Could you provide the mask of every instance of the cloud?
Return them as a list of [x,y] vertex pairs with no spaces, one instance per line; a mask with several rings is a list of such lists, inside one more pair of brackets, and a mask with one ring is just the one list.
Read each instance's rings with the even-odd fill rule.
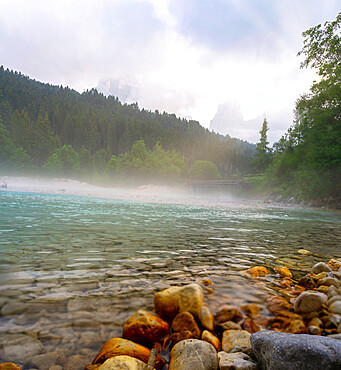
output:
[[[170,5],[171,12],[178,20],[178,29],[181,34],[191,39],[194,44],[199,44],[204,45],[216,52],[223,53],[232,53],[236,51],[240,52],[244,51],[249,52],[251,47],[255,52],[269,52],[274,53],[274,49],[277,48],[275,34],[282,31],[282,27],[275,3],[264,0],[255,1],[251,0],[238,1],[214,0],[209,1],[205,0],[191,0],[187,1],[177,0],[171,0]],[[247,45],[249,50],[244,50]]]
[[279,138],[292,122],[292,110],[296,99],[303,93],[308,91],[315,74],[310,70],[299,70],[300,59],[295,56],[302,46],[301,32],[323,21],[334,19],[340,9],[339,0],[281,0],[107,0],[0,0],[0,46],[1,64],[38,80],[58,85],[67,85],[81,92],[111,81],[113,94],[128,102],[137,100],[141,108],[163,110],[183,116],[191,116],[207,128],[219,105],[230,99],[238,101],[246,121],[266,113],[270,128],[269,135]]
[[155,68],[159,60],[157,44],[164,27],[163,22],[154,17],[153,6],[149,2],[122,0],[112,2],[108,1],[21,1],[13,0],[11,1],[2,1],[2,11],[0,15],[0,52],[3,64],[40,79],[54,83],[69,84],[78,89],[83,89],[95,86],[101,77],[107,77],[108,73],[115,75],[140,73]]

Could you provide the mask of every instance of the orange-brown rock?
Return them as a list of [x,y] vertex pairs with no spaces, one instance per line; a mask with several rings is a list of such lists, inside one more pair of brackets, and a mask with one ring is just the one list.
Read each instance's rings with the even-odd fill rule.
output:
[[7,363],[1,363],[0,366],[0,370],[21,370],[20,367],[15,364],[10,362],[5,362]]
[[180,312],[185,312],[187,311],[193,314],[194,317],[198,318],[202,306],[204,301],[204,295],[202,289],[198,284],[193,283],[180,287],[172,287],[159,292],[154,295],[154,302],[155,312],[162,318],[168,322],[171,322],[176,315]]
[[275,268],[275,270],[281,277],[288,278],[292,278],[292,276],[293,276],[291,272],[288,268],[289,267],[277,267],[279,268]]
[[96,370],[100,368],[101,365],[102,367],[102,364],[94,364],[96,365],[92,364],[87,365],[84,369],[85,370]]
[[290,299],[291,298],[297,298],[304,290],[305,292],[305,288],[301,286],[297,285],[296,286],[284,289],[277,291],[285,297]]
[[138,310],[133,316],[128,319],[124,325],[122,337],[131,341],[145,345],[151,345],[155,342],[159,341],[165,337],[169,332],[169,325],[167,322],[156,316],[143,310]]
[[193,338],[193,334],[189,330],[185,330],[180,332],[174,333],[169,337],[168,343],[164,343],[163,348],[165,349],[170,341],[171,344],[170,347],[170,350],[174,345],[183,340]]
[[202,327],[208,330],[213,332],[214,330],[215,323],[213,314],[211,312],[206,305],[203,305],[200,311],[199,316],[199,317]]
[[262,309],[259,305],[255,304],[247,304],[240,306],[240,308],[247,316],[251,317],[255,317],[259,315]]
[[267,306],[269,311],[275,315],[278,311],[289,310],[292,306],[286,299],[280,296],[271,296],[267,298]]
[[[141,345],[125,339],[119,338],[111,338],[103,345],[100,351],[95,358],[91,364],[101,364],[109,358],[121,355],[125,355],[136,358],[147,364],[150,352],[149,349]],[[165,360],[161,357],[157,355],[157,359],[155,367],[158,370],[162,369],[165,364]]]
[[190,331],[192,334],[191,338],[194,338],[199,339],[201,334],[201,332],[192,314],[188,312],[180,312],[174,319],[172,323],[172,331],[175,332]]
[[340,260],[332,259],[327,262],[329,263],[327,263],[330,268],[335,271],[339,269],[341,266],[341,262]]
[[232,321],[236,322],[240,321],[243,317],[241,313],[236,307],[232,306],[225,306],[215,315],[214,316],[215,322],[218,324],[223,323],[228,321]]
[[269,319],[269,329],[274,330],[295,334],[302,334],[306,332],[306,328],[304,324],[303,319],[300,315],[291,312],[285,311],[279,311],[277,317]]
[[311,273],[309,273],[301,278],[298,283],[299,285],[304,287],[308,289],[312,289],[315,288],[316,284],[316,282],[313,276],[315,275]]
[[242,273],[246,273],[253,278],[263,277],[270,274],[270,272],[266,267],[262,266],[255,266],[246,270],[242,271]]
[[260,330],[259,326],[256,324],[254,320],[250,318],[246,318],[243,322],[242,324],[242,328],[252,334]]
[[217,325],[217,330],[222,332],[226,330],[242,330],[242,328],[239,324],[232,321],[226,321],[228,322],[224,322]]
[[323,328],[323,324],[321,320],[317,317],[313,317],[309,322],[307,326],[307,330],[309,334],[316,335],[320,335],[322,332]]
[[277,285],[283,288],[287,288],[291,286],[292,284],[293,286],[293,281],[289,279],[285,279],[281,280],[281,281],[277,283]]
[[220,343],[219,339],[210,332],[208,330],[204,330],[202,334],[202,338],[201,339],[207,342],[212,344],[218,353],[220,347]]
[[214,283],[208,279],[204,279],[202,282],[202,284],[206,286],[213,285]]

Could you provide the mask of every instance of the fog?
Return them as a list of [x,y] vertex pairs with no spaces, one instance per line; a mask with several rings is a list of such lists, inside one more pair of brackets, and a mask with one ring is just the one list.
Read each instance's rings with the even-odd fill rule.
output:
[[34,176],[0,176],[0,192],[17,192],[47,194],[78,196],[97,197],[145,202],[166,203],[174,203],[178,204],[212,206],[264,206],[263,201],[247,197],[236,186],[202,187],[196,187],[190,186],[185,182],[172,185],[164,185],[149,183],[142,185],[126,185],[111,183],[111,185],[101,186],[82,181],[71,179],[49,178],[45,178]]

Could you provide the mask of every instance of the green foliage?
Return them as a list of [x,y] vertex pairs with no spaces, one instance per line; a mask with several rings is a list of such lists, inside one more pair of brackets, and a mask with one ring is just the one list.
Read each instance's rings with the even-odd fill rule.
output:
[[210,180],[219,179],[221,178],[217,167],[215,164],[209,161],[198,160],[193,163],[188,172],[191,179],[198,180]]
[[64,145],[62,148],[58,148],[55,153],[52,154],[48,159],[46,163],[43,167],[51,171],[59,174],[68,175],[77,174],[80,167],[79,160],[79,156],[77,152],[69,145],[68,146]]
[[341,38],[340,34],[341,22],[341,13],[339,13],[334,21],[313,27],[303,33],[304,45],[299,54],[306,57],[301,64],[301,68],[310,66],[317,69],[320,79],[312,85],[310,93],[302,96],[297,100],[295,114],[295,123],[274,147],[275,153],[273,165],[269,168],[268,177],[274,184],[281,187],[284,192],[294,194],[300,199],[317,198],[325,198],[329,195],[341,200],[340,182],[341,174]]
[[134,143],[130,152],[118,157],[113,155],[106,165],[106,173],[113,176],[120,177],[124,175],[133,178],[138,179],[146,176],[150,179],[160,180],[164,179],[171,180],[177,180],[186,174],[186,167],[181,155],[173,150],[171,151],[165,151],[159,143],[156,144],[153,151],[148,150],[143,140],[139,140]]
[[267,137],[267,133],[269,129],[268,124],[266,118],[264,118],[264,119],[261,130],[260,131],[260,139],[259,143],[257,143],[256,147],[256,151],[254,155],[254,159],[253,163],[255,168],[257,172],[262,173],[264,172],[269,165],[271,161],[271,150],[268,145],[269,145],[269,143]]

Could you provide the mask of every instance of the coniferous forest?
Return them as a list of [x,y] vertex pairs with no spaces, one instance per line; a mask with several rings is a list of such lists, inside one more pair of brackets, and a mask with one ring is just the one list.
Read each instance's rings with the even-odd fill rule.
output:
[[[177,118],[174,114],[147,111],[138,107],[137,103],[123,104],[114,96],[105,96],[94,89],[81,94],[67,87],[54,86],[33,80],[23,74],[0,67],[0,161],[2,169],[37,170],[64,176],[121,175],[139,176],[143,174],[156,178],[185,178],[191,174],[195,179],[197,167],[213,166],[218,169],[214,176],[225,178],[237,173],[247,173],[250,169],[250,163],[256,146],[244,141],[210,132],[195,121]],[[194,170],[190,168],[195,164]]]

